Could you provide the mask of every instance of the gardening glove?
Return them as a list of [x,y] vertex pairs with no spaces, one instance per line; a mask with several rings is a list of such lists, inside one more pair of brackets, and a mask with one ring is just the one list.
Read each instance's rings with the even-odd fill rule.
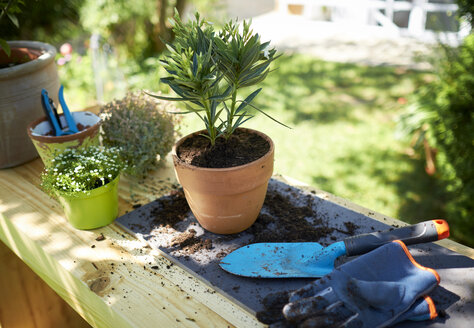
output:
[[[269,328],[293,328],[299,326],[295,323],[291,323],[284,318],[282,310],[284,306],[288,301],[290,296],[290,292],[282,292],[278,293],[273,293],[269,295],[263,300],[266,310],[257,313],[257,318],[264,323],[270,324]],[[405,312],[401,315],[393,322],[389,324],[391,326],[406,320],[415,321],[419,321],[432,320],[438,316],[433,300],[428,296],[424,296],[417,299],[417,301]]]
[[[410,317],[408,312],[406,317],[401,315],[410,310],[430,309],[420,305],[411,308],[420,296],[426,294],[439,283],[439,277],[435,270],[423,267],[415,262],[405,245],[398,240],[380,247],[375,250],[341,266],[328,275],[290,294],[288,300],[282,311],[286,322],[278,322],[279,326],[288,326],[309,327],[323,327],[327,326],[336,327],[383,327],[398,322],[397,318],[404,319]],[[414,312],[416,318],[427,313]]]
[[431,297],[427,296],[422,297],[417,299],[417,301],[411,306],[409,310],[408,310],[397,318],[391,325],[402,322],[406,320],[415,321],[420,321],[431,320],[437,317],[438,315],[435,305]]

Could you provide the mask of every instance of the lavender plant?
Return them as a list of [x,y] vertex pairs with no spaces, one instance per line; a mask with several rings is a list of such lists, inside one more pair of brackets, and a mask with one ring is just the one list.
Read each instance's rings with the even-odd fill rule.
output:
[[103,145],[114,147],[120,147],[121,151],[121,156],[127,163],[127,173],[137,177],[144,177],[148,170],[160,165],[165,157],[170,151],[175,141],[175,126],[178,122],[177,117],[168,113],[175,110],[174,105],[166,101],[159,101],[141,92],[127,94],[123,99],[112,101],[101,108]]
[[41,176],[41,186],[44,191],[54,197],[57,192],[70,194],[70,195],[86,193],[101,186],[105,185],[115,179],[126,166],[120,157],[120,150],[114,147],[108,148],[97,146],[92,146],[84,149],[67,149],[56,156],[52,161],[51,167],[45,169]]
[[273,119],[251,103],[262,89],[257,89],[244,99],[238,98],[238,93],[242,88],[254,86],[263,81],[270,71],[269,65],[278,57],[275,49],[269,47],[269,42],[261,43],[260,36],[252,31],[249,23],[244,21],[242,28],[238,23],[231,20],[218,32],[214,31],[212,24],[204,20],[196,13],[195,20],[184,24],[177,13],[172,21],[173,30],[176,36],[174,44],[167,44],[169,52],[161,62],[170,76],[161,79],[161,82],[167,84],[179,97],[168,97],[157,95],[151,95],[157,98],[175,101],[183,101],[187,109],[184,113],[195,113],[204,122],[207,132],[206,136],[214,146],[216,138],[221,136],[228,139],[237,128],[253,117],[248,110],[253,108]]

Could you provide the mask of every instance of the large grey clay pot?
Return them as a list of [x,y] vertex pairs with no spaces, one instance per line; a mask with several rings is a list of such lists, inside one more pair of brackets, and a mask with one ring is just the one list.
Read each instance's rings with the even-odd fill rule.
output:
[[[41,103],[41,89],[46,89],[57,105],[57,97],[59,86],[59,80],[55,60],[56,51],[54,47],[48,44],[34,41],[8,41],[13,54],[9,57],[0,48],[0,168],[11,167],[22,164],[37,157],[38,153],[27,135],[26,128],[29,123],[44,115]],[[26,61],[24,63],[8,67],[11,61],[20,62]]]

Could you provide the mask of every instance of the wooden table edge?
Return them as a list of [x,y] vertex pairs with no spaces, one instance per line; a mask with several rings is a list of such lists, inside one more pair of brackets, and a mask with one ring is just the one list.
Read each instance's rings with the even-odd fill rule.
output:
[[[103,296],[91,291],[91,287],[80,277],[69,271],[25,232],[12,220],[0,212],[0,239],[19,257],[29,266],[90,324],[97,327],[132,327],[136,326],[132,315],[122,315],[118,310],[107,305]],[[219,327],[223,325],[227,326],[258,327],[264,326],[253,317],[254,313],[250,313],[237,305],[219,306],[220,295],[211,296],[212,302],[208,302],[202,294],[202,289],[209,286],[201,286],[201,291],[193,292],[193,286],[184,286],[183,280],[196,282],[189,277],[189,273],[175,267],[172,275],[164,269],[171,262],[155,253],[150,253],[151,256],[164,261],[156,273],[163,276],[169,275],[165,280],[168,287],[177,298],[181,300],[180,304],[175,304],[175,314],[181,318],[180,325],[189,327],[206,326],[200,321],[187,321],[186,307],[198,307],[209,316],[209,323]],[[321,190],[316,189],[292,178],[281,176],[274,177],[295,186],[311,191],[319,197],[330,201],[379,221],[392,225],[406,225],[407,223],[388,217]],[[436,242],[442,246],[467,256],[474,258],[474,250],[450,240]],[[114,224],[101,230],[107,238],[111,238],[113,234],[122,234],[121,230],[118,225]],[[133,269],[138,270],[144,265],[142,274],[149,274],[150,269],[145,267],[146,263],[137,262]],[[68,227],[64,230],[83,236],[87,234]],[[127,234],[122,236],[124,240],[137,241],[135,237]],[[162,320],[167,320],[168,324],[176,324],[171,318],[164,316]],[[91,238],[89,233],[87,237],[90,242],[84,242],[85,246],[90,247]],[[137,256],[137,254],[130,254],[130,256]],[[179,314],[180,310],[184,315]]]

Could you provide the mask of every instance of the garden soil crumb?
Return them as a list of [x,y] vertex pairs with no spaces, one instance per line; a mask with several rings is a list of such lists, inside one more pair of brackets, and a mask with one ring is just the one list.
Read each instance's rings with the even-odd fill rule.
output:
[[184,193],[182,189],[174,190],[167,197],[163,197],[155,201],[160,205],[152,210],[150,214],[153,218],[153,223],[159,226],[164,226],[170,228],[175,228],[176,224],[182,221],[188,214],[190,210],[185,198]]
[[[289,197],[274,190],[269,190],[265,199],[264,205],[269,213],[261,213],[254,224],[242,234],[224,236],[220,238],[230,240],[243,234],[251,234],[248,243],[265,242],[294,242],[317,241],[332,234],[335,229],[324,225],[323,221],[315,216],[312,209],[311,196],[306,198],[306,204],[299,206],[294,205]],[[150,212],[153,221],[159,228],[174,229],[178,232],[177,225],[191,212],[187,203],[182,188],[174,191],[169,195],[156,201],[159,205]],[[195,229],[189,229],[172,238],[169,246],[173,248],[179,248],[183,254],[191,254],[204,249],[212,249],[212,243],[211,239],[203,239],[197,235]],[[354,232],[358,227],[351,222],[351,231]],[[223,257],[227,254],[221,250],[217,257]]]

